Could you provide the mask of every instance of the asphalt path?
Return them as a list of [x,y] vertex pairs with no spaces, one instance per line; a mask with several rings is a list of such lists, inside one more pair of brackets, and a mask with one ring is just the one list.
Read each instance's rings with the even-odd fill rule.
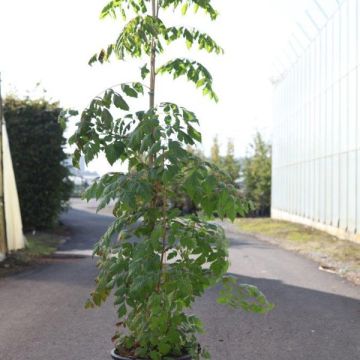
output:
[[[360,289],[335,275],[319,271],[316,264],[296,254],[288,252],[270,244],[239,234],[232,224],[224,224],[231,243],[231,273],[238,277],[241,282],[257,285],[276,306],[272,312],[266,315],[257,315],[227,308],[216,303],[217,289],[210,290],[195,305],[192,311],[201,317],[205,325],[206,333],[199,338],[210,351],[213,360],[360,360]],[[62,216],[62,220],[71,229],[71,239],[62,246],[59,257],[29,271],[0,280],[0,360],[108,360],[115,321],[115,311],[110,301],[100,309],[84,310],[83,304],[94,285],[96,274],[95,260],[88,256],[93,245],[112,220],[110,213],[94,215],[94,204],[85,205],[75,201],[74,208]]]

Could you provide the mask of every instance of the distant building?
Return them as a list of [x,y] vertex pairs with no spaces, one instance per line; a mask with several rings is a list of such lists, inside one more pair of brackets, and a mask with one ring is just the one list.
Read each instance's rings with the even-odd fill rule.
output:
[[[320,7],[333,2],[318,2],[319,14],[323,11],[323,23],[316,25],[313,17],[309,16],[310,21],[317,30],[316,36],[298,49],[298,56],[289,69],[282,74],[275,88],[272,187],[272,217],[302,223],[327,231],[340,237],[360,241],[360,57],[360,0],[341,0],[332,13],[327,13]],[[307,29],[301,29],[306,35]]]

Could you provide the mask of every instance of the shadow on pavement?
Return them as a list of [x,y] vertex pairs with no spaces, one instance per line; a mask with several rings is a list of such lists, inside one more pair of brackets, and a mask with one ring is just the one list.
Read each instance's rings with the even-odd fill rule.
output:
[[[255,285],[261,289],[275,306],[273,311],[265,315],[246,313],[240,310],[233,310],[216,303],[219,288],[209,290],[193,307],[193,311],[204,320],[206,332],[201,338],[212,353],[215,360],[291,360],[351,360],[360,359],[360,293],[353,298],[344,296],[329,288],[327,292],[311,289],[311,278],[308,288],[294,286],[278,280],[241,276],[234,274],[240,282]],[[113,220],[110,216],[92,214],[86,211],[72,209],[67,213],[62,215],[62,220],[72,231],[72,239],[60,250],[91,249]],[[35,283],[45,283],[56,282],[70,287],[74,285],[91,290],[97,272],[94,261],[90,259],[73,259],[68,261],[66,268],[56,265],[39,272],[29,280]],[[237,238],[230,233],[229,237],[232,247],[259,247],[263,249],[273,248],[272,245],[253,243],[242,238]]]
[[215,303],[219,288],[210,290],[205,297],[198,301],[194,307],[194,312],[204,320],[207,333],[202,337],[214,354],[223,354],[223,359],[236,360],[240,359],[271,360],[287,360],[291,359],[318,360],[351,360],[360,359],[360,293],[358,299],[349,298],[339,295],[289,285],[277,280],[247,277],[231,274],[239,279],[239,282],[257,286],[275,306],[274,310],[265,315],[246,313],[240,310],[231,309]]
[[[246,313],[241,310],[234,310],[216,303],[219,287],[209,290],[202,298],[198,299],[192,310],[197,315],[204,321],[206,333],[200,337],[202,341],[214,355],[212,359],[241,360],[251,359],[260,360],[330,360],[354,360],[359,358],[360,350],[359,336],[360,332],[360,305],[359,300],[339,295],[289,285],[277,280],[246,277],[235,275],[240,282],[258,286],[275,306],[273,311],[265,315]],[[85,259],[70,262],[64,267],[53,266],[31,278],[34,287],[39,288],[57,283],[61,284],[59,288],[82,288],[86,293],[91,291],[97,271],[94,263],[90,265],[90,259]]]

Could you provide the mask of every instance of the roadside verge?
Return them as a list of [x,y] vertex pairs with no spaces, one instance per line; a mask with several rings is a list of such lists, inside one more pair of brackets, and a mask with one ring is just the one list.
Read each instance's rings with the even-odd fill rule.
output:
[[333,236],[315,229],[298,224],[266,218],[243,218],[236,220],[236,225],[240,231],[245,234],[254,236],[260,240],[270,242],[288,250],[294,251],[303,255],[315,261],[319,264],[319,270],[335,273],[360,286],[360,244],[345,240],[339,239]]
[[29,233],[25,234],[27,241],[25,249],[14,252],[8,255],[6,259],[2,262],[0,262],[0,278],[9,275],[20,272],[29,268],[32,266],[46,262],[56,251],[59,246],[60,245],[65,242],[68,237],[68,230],[63,226],[59,226],[54,229],[44,232],[42,231]]

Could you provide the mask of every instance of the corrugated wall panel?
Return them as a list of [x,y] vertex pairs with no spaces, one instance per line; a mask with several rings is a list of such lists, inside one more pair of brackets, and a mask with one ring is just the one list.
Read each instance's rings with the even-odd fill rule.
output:
[[297,218],[341,229],[350,233],[358,233],[360,238],[360,78],[360,0],[346,0],[341,2],[336,11],[319,31],[318,36],[305,47],[301,56],[286,74],[285,78],[277,86],[275,97],[274,116],[272,208],[276,214],[280,209],[283,217],[291,219],[293,215]]
[[348,194],[347,192],[348,199],[347,204],[348,202],[347,218],[348,216],[347,223],[347,230],[351,233],[355,233],[356,227],[356,201],[355,197],[356,191],[356,155],[355,151],[351,151],[348,155]]
[[331,158],[327,156],[326,161],[326,175],[325,173],[326,179],[326,184],[325,205],[325,211],[326,213],[325,224],[330,225],[331,225],[332,217],[332,205],[333,207],[332,200],[332,177]]
[[340,153],[340,165],[339,194],[339,214],[340,220],[339,227],[343,229],[347,229],[347,216],[348,204],[347,206],[348,198],[347,194],[348,186],[348,153]]
[[339,155],[334,155],[332,158],[333,180],[333,192],[332,213],[333,217],[332,222],[332,226],[337,227],[338,227],[339,223],[340,215],[339,211],[340,209],[339,204],[340,206],[339,194],[340,184],[339,186],[340,180],[340,155],[338,154]]
[[357,177],[357,181],[356,183],[358,188],[357,191],[355,199],[356,199],[357,210],[356,213],[356,230],[358,234],[360,231],[360,191],[359,187],[360,171],[360,150],[358,150],[356,151],[357,159],[356,158],[357,167],[356,171]]

